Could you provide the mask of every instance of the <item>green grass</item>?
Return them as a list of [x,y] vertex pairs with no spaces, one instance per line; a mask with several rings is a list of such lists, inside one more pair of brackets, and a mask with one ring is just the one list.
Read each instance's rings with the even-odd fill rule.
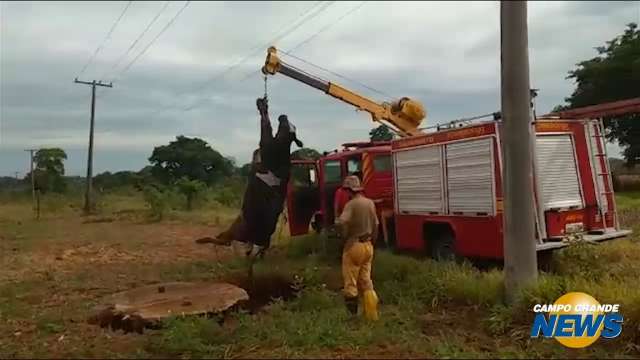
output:
[[616,193],[616,203],[619,210],[623,211],[627,210],[631,210],[640,211],[640,192],[636,191],[637,192],[622,192]]
[[[174,318],[166,321],[162,330],[150,331],[141,336],[109,333],[83,325],[84,319],[104,295],[131,287],[161,281],[191,281],[238,278],[246,275],[247,268],[244,259],[217,261],[194,259],[168,263],[126,263],[89,266],[74,272],[54,271],[45,276],[27,273],[22,281],[0,284],[0,332],[10,336],[0,337],[0,357],[181,357],[426,357],[475,358],[590,357],[640,357],[636,328],[640,330],[640,235],[636,232],[631,238],[595,245],[578,244],[556,252],[549,273],[540,272],[538,283],[523,290],[514,304],[504,303],[503,274],[500,269],[481,270],[468,263],[442,263],[377,250],[374,258],[373,279],[380,301],[380,320],[373,323],[348,317],[340,293],[340,246],[334,239],[312,235],[294,238],[281,236],[273,240],[277,247],[254,266],[258,281],[279,276],[294,280],[300,290],[292,300],[275,302],[255,314],[239,311],[232,312],[224,325],[206,317]],[[82,241],[89,243],[105,241],[103,237],[114,235],[125,238],[129,249],[135,248],[136,233],[110,231],[128,222],[128,232],[142,227],[131,222],[148,222],[147,206],[139,194],[125,192],[102,195],[99,217],[113,217],[113,224],[80,224],[79,209],[68,206],[80,203],[71,197],[54,200],[67,205],[47,207],[40,222],[31,219],[28,199],[0,205],[2,249],[17,248],[19,254],[35,251],[42,247],[51,248],[64,241],[76,247],[79,240],[66,238],[83,235]],[[553,302],[568,291],[585,291],[603,303],[620,303],[625,320],[621,337],[614,340],[600,340],[587,349],[569,351],[553,339],[530,339],[528,334],[532,318],[532,304]],[[209,199],[191,213],[176,207],[158,226],[177,223],[184,229],[203,225],[224,226],[238,211]],[[640,193],[618,194],[619,209],[630,217],[640,212]],[[46,305],[55,296],[63,297],[58,305]],[[19,337],[10,335],[20,329],[25,333]],[[64,334],[68,339],[59,343],[57,339]],[[144,224],[155,229],[156,224]]]
[[[554,341],[528,340],[528,331],[532,318],[530,311],[533,304],[553,302],[565,292],[583,290],[602,302],[620,302],[622,306],[626,330],[622,338],[612,341],[603,340],[580,353],[582,357],[623,356],[633,341],[634,329],[640,322],[640,292],[635,285],[640,264],[636,259],[640,252],[634,240],[585,248],[571,247],[558,253],[560,265],[553,269],[554,273],[541,273],[538,283],[523,291],[515,304],[507,305],[503,302],[503,273],[497,270],[481,271],[468,264],[442,263],[410,258],[383,251],[376,252],[374,267],[374,282],[381,301],[381,320],[373,324],[358,318],[355,322],[347,316],[339,293],[324,286],[324,280],[339,269],[337,261],[327,266],[316,244],[289,243],[296,251],[284,252],[261,264],[257,272],[308,274],[306,286],[296,299],[288,302],[276,302],[262,315],[234,314],[235,327],[231,330],[221,328],[212,322],[199,319],[177,319],[167,323],[168,329],[147,348],[172,356],[204,357],[255,356],[268,354],[272,356],[301,356],[318,353],[362,355],[379,353],[381,348],[401,348],[406,357],[412,354],[440,357],[566,357],[572,355]],[[632,253],[618,262],[624,265],[610,269],[606,267],[607,261]],[[430,313],[438,316],[424,322],[420,317]],[[318,240],[310,236],[296,241],[309,242]],[[485,343],[490,340],[496,342],[497,347],[492,349]],[[591,276],[595,268],[601,276]],[[431,329],[425,335],[424,326]],[[588,254],[576,256],[578,251]],[[295,257],[282,258],[293,253]]]

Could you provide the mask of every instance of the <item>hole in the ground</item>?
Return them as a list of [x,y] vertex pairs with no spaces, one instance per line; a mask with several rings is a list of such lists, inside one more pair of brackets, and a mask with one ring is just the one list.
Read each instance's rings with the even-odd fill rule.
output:
[[[253,279],[248,278],[247,274],[236,274],[223,281],[227,283],[244,289],[249,296],[249,300],[240,301],[235,305],[225,310],[214,313],[204,312],[196,315],[217,319],[221,326],[228,320],[228,315],[236,309],[243,309],[254,315],[277,299],[287,301],[295,297],[300,288],[296,283],[286,276],[277,274],[254,274]],[[113,305],[105,308],[98,313],[91,316],[87,321],[91,324],[98,325],[103,328],[110,328],[114,331],[122,330],[126,333],[136,332],[141,334],[145,328],[156,329],[162,328],[162,321],[148,321],[137,316],[130,316],[114,311]],[[165,292],[166,288],[162,286],[157,289],[161,294]]]
[[236,276],[225,280],[226,282],[240,287],[246,290],[249,296],[249,300],[238,303],[240,308],[247,310],[252,313],[255,313],[278,298],[287,301],[295,297],[300,288],[290,279],[283,275],[272,275],[274,274],[264,275],[254,274],[253,279],[249,279],[246,275],[242,276]]

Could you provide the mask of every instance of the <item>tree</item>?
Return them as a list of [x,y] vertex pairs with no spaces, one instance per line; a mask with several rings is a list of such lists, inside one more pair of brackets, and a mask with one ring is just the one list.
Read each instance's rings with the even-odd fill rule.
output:
[[[34,171],[35,177],[36,188],[45,193],[49,191],[58,192],[64,192],[66,189],[66,183],[64,177],[65,170],[63,161],[67,159],[66,153],[61,148],[45,148],[37,151],[34,156],[35,167]],[[29,173],[26,178],[30,181],[32,174]]]
[[393,139],[394,135],[386,125],[383,124],[371,130],[369,133],[371,141],[389,141]]
[[[575,70],[569,72],[568,79],[575,79],[576,87],[571,96],[565,99],[567,106],[560,105],[553,110],[568,109],[612,101],[623,100],[640,96],[640,31],[637,24],[629,23],[624,33],[607,42],[605,46],[596,47],[598,55],[591,59],[580,62]],[[605,118],[605,126],[608,131],[607,138],[611,141],[616,140],[623,149],[623,155],[628,165],[631,166],[640,160],[640,114],[633,114],[617,117]]]
[[169,145],[155,147],[149,160],[152,165],[152,173],[155,178],[166,184],[173,184],[179,179],[185,177],[190,180],[198,180],[203,182],[208,185],[214,184],[221,179],[232,175],[234,167],[232,162],[210,147],[204,140],[197,138],[190,138],[183,136],[177,136],[175,141],[170,142]]
[[206,188],[206,184],[201,181],[197,180],[190,180],[184,177],[175,182],[179,192],[186,196],[186,209],[190,211],[193,207],[193,202],[194,198]]
[[302,148],[295,151],[291,154],[291,158],[294,160],[315,160],[320,159],[321,155],[317,150],[310,148]]
[[239,175],[243,177],[248,177],[250,173],[252,164],[251,163],[247,163],[245,164],[237,170],[238,174]]
[[106,171],[94,177],[93,183],[96,188],[103,190],[110,190],[116,188],[135,185],[138,178],[137,173],[132,171],[120,171],[113,173]]
[[[291,178],[294,184],[307,184],[310,182],[309,173],[309,167],[305,166],[293,166],[291,172]],[[302,148],[295,151],[290,155],[293,160],[310,160],[314,161],[320,158],[321,154],[317,150],[310,148]]]

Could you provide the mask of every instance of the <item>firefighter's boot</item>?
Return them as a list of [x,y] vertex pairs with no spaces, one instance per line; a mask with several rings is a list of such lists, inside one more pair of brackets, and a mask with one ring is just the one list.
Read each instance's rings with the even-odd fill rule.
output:
[[378,299],[377,295],[373,289],[365,290],[363,296],[363,312],[366,319],[370,320],[375,321],[379,319],[378,314]]
[[349,313],[349,314],[354,316],[357,315],[358,311],[358,297],[345,297],[345,301],[346,307]]

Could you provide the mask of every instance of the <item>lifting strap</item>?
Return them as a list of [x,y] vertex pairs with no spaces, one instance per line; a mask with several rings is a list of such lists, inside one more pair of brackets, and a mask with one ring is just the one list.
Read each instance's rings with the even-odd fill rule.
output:
[[267,100],[268,98],[268,88],[267,83],[268,79],[266,75],[264,77],[264,99]]

